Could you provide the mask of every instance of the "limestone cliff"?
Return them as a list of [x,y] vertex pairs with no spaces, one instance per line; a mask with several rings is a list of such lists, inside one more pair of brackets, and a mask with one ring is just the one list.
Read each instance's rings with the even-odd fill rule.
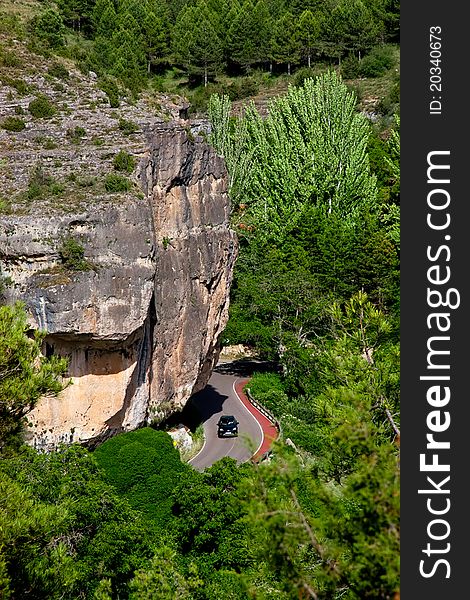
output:
[[[101,111],[93,107],[76,111],[73,130],[66,116],[44,124],[27,116],[25,130],[15,134],[0,130],[0,183],[8,195],[9,209],[0,215],[0,268],[15,283],[8,292],[8,301],[19,299],[25,302],[33,328],[47,330],[44,351],[68,356],[71,384],[56,398],[43,398],[29,416],[29,442],[39,448],[48,448],[60,442],[78,441],[93,444],[119,431],[128,430],[164,417],[183,406],[192,393],[204,387],[218,354],[217,340],[226,323],[230,283],[237,249],[235,236],[229,227],[229,206],[224,165],[198,133],[197,126],[172,115],[171,120],[149,116],[148,108],[123,103],[118,116],[103,105]],[[112,193],[102,184],[105,174],[113,174],[112,160],[123,146],[133,159],[128,188]],[[116,126],[116,118],[127,119],[131,113],[136,120],[133,132]],[[91,120],[100,120],[102,144],[94,146]],[[34,145],[38,125],[51,143]],[[66,254],[68,242],[78,251],[78,258]],[[10,106],[0,98],[0,107],[7,115]],[[81,140],[67,139],[67,131],[72,139],[78,125]],[[31,191],[33,182],[41,188],[37,198]],[[110,119],[115,127],[104,128]],[[26,106],[28,98],[16,100]],[[52,178],[60,192],[55,193]]]

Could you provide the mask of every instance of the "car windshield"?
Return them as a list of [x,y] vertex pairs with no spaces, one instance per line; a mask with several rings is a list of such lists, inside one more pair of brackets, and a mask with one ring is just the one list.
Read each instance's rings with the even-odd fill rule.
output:
[[220,418],[220,422],[224,424],[229,424],[234,422],[235,420],[236,419],[232,416],[223,416]]

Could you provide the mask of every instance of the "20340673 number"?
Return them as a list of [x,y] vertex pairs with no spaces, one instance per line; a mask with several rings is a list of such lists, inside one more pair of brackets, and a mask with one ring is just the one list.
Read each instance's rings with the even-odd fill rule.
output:
[[[429,72],[429,90],[440,94],[442,91],[442,80],[441,55],[442,40],[441,36],[442,30],[440,26],[431,26],[429,29],[429,59],[430,63]],[[433,95],[429,106],[431,114],[441,114],[441,95],[437,96]]]

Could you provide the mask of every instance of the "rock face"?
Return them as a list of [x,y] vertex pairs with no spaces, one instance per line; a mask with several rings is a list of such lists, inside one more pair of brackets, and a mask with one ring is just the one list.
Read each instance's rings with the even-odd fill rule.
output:
[[[183,406],[189,397],[205,385],[217,358],[218,339],[226,323],[230,283],[237,249],[235,235],[229,228],[229,206],[223,162],[198,135],[194,136],[187,126],[173,123],[156,123],[146,128],[134,178],[142,192],[99,197],[66,210],[0,216],[0,267],[14,281],[8,300],[20,299],[26,303],[32,327],[47,330],[44,353],[58,353],[68,357],[71,383],[58,397],[43,398],[30,414],[29,442],[39,448],[50,448],[60,442],[80,441],[92,445],[112,435],[164,417]],[[74,264],[65,251],[70,240],[84,255]]]

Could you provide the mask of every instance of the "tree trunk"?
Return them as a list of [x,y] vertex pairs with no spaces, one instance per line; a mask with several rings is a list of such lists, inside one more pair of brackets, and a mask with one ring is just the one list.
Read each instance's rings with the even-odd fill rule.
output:
[[308,58],[308,67],[310,70],[311,66],[311,56],[309,53]]
[[288,74],[290,77],[291,73],[291,64],[292,63],[288,62]]
[[204,69],[204,87],[207,87],[208,83],[208,76],[207,65]]

